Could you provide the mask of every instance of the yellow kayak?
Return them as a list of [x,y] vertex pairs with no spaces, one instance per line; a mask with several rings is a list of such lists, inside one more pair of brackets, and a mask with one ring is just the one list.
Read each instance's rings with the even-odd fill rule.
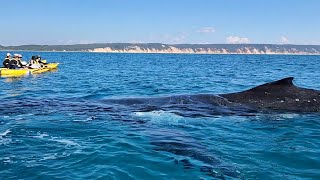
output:
[[1,77],[11,77],[24,76],[29,74],[29,70],[27,69],[14,69],[0,68],[0,73]]
[[37,69],[29,69],[32,75],[33,74],[38,74],[53,70],[54,69],[56,69],[58,67],[59,63],[50,63],[45,65],[41,68]]
[[44,65],[44,68],[50,69],[50,70],[54,69],[58,67],[59,63],[51,63]]
[[41,68],[37,69],[29,69],[32,74],[39,74],[45,72],[50,71],[51,70],[47,68]]
[[0,68],[0,76],[3,77],[16,77],[23,76],[27,75],[31,73],[32,74],[38,74],[50,71],[56,69],[58,67],[59,63],[50,63],[45,65],[41,68],[35,69],[14,69]]

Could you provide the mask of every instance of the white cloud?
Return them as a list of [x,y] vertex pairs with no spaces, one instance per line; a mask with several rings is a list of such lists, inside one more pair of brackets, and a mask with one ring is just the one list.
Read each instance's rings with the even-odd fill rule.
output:
[[280,39],[280,43],[283,44],[289,44],[290,42],[288,38],[284,36],[281,36]]
[[204,27],[196,31],[199,33],[214,33],[215,32],[215,28],[211,27]]
[[232,36],[230,36],[226,38],[226,42],[229,44],[245,44],[250,43],[250,40],[248,38],[244,37]]

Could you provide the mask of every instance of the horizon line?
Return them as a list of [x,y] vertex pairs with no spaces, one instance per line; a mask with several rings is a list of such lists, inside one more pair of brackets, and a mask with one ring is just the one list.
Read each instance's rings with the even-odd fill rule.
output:
[[320,46],[320,44],[286,44],[268,43],[239,43],[235,44],[229,43],[170,43],[146,42],[142,43],[128,42],[107,42],[105,43],[84,43],[66,44],[30,44],[12,45],[2,45],[0,44],[1,47],[10,47],[29,46],[68,46],[79,45],[83,45],[106,44],[152,44],[171,45],[279,45],[283,46],[287,45],[300,46]]

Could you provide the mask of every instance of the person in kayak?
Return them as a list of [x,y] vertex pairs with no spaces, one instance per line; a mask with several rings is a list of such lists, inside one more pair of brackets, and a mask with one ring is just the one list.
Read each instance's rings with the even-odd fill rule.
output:
[[3,65],[5,68],[9,68],[9,63],[12,58],[10,53],[7,53],[6,56],[5,60],[3,61]]
[[29,62],[29,66],[30,68],[35,69],[41,68],[41,66],[38,61],[37,56],[32,56],[31,60]]
[[20,54],[14,54],[14,58],[10,60],[8,67],[9,65],[9,69],[16,69],[23,68],[24,65],[22,65],[27,63],[22,63],[21,58],[22,60],[22,55]]
[[43,62],[40,55],[37,55],[36,58],[39,64],[43,65],[47,63],[45,63]]
[[27,64],[26,62],[21,59],[23,58],[21,54],[18,54],[18,66],[22,68],[25,68]]
[[36,56],[32,56],[30,61],[29,62],[30,65],[39,63],[36,61]]
[[9,69],[15,69],[19,67],[18,65],[19,61],[19,55],[18,54],[14,54],[13,59],[10,60],[8,65]]

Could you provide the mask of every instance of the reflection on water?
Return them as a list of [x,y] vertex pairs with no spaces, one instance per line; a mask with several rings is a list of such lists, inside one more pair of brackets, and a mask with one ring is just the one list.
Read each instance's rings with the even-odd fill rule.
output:
[[5,78],[5,81],[4,82],[10,83],[15,81],[19,81],[23,79],[25,77],[13,77],[7,76],[9,77],[3,76],[0,77]]

